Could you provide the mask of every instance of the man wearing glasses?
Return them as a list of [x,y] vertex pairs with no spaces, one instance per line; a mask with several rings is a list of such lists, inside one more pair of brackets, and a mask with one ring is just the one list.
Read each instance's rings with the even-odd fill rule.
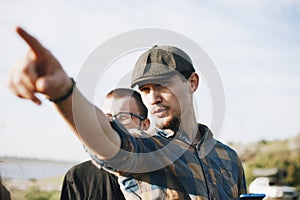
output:
[[[63,200],[90,199],[100,200],[105,199],[120,200],[125,199],[118,183],[116,176],[104,170],[100,166],[96,167],[91,161],[86,161],[71,168],[65,175],[60,198]],[[142,133],[149,128],[150,122],[147,117],[148,111],[142,101],[140,94],[136,91],[129,89],[119,88],[113,90],[107,94],[101,108],[106,116],[111,120],[115,119],[127,129],[134,131],[135,129],[140,130],[134,132]]]
[[146,107],[142,101],[141,96],[138,92],[131,89],[123,88],[119,88],[114,90],[113,90],[107,94],[105,99],[101,108],[105,115],[111,120],[115,119],[120,123],[125,126],[126,129],[136,129],[145,131],[149,128],[151,120],[147,119],[148,111]]

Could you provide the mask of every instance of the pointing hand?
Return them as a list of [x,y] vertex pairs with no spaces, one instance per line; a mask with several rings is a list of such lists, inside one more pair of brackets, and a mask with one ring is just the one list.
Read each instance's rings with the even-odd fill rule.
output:
[[68,91],[72,84],[72,83],[68,76],[63,69],[58,61],[51,53],[48,49],[47,49],[34,37],[21,28],[17,26],[16,31],[28,45],[30,49],[23,59],[19,60],[19,61],[13,68],[10,75],[9,80],[9,87],[18,97],[31,100],[32,101],[39,105],[41,104],[41,100],[37,98],[36,93],[44,94],[48,98],[54,99],[64,95]]

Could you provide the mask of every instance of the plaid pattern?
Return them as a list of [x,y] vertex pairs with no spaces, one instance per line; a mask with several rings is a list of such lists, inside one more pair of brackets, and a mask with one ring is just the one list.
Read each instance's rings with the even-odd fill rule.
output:
[[[202,136],[201,141],[196,145],[190,145],[181,137],[171,136],[161,130],[157,130],[154,136],[148,137],[136,137],[132,136],[123,128],[118,125],[116,121],[111,124],[119,134],[122,142],[121,149],[128,152],[121,151],[112,159],[103,161],[92,155],[93,159],[105,168],[112,169],[120,173],[119,181],[122,190],[126,199],[220,199],[224,200],[229,199],[238,199],[239,195],[246,192],[246,186],[243,167],[241,162],[236,152],[229,147],[214,139],[211,132],[206,126],[199,124],[198,129]],[[133,171],[139,172],[151,167],[160,162],[163,164],[168,163],[166,167],[145,173],[134,173]],[[162,149],[167,145],[171,147],[161,153],[151,157],[140,156],[141,153],[147,153]],[[174,157],[175,152],[181,152]],[[172,156],[177,159],[174,160]]]

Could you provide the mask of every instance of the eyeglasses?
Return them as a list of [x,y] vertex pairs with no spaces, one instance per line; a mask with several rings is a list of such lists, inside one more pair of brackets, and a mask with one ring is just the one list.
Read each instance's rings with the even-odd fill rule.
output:
[[121,112],[117,114],[112,116],[107,116],[111,119],[114,119],[119,120],[117,121],[124,125],[127,125],[131,123],[132,122],[132,118],[133,116],[136,117],[141,120],[144,120],[145,118],[137,114],[136,114],[129,112]]

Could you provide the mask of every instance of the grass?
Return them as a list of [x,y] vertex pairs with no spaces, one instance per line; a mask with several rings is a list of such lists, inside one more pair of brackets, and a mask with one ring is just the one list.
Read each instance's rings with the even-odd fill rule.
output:
[[38,187],[32,187],[24,191],[14,189],[10,191],[11,195],[11,199],[22,200],[59,200],[60,198],[60,191],[57,190],[47,191],[42,190]]
[[63,180],[63,176],[55,176],[57,177],[42,178],[44,179],[34,180],[29,180],[23,181],[25,180],[19,181],[21,182],[15,181],[5,180],[5,185],[10,192],[11,194],[11,199],[22,200],[58,200],[60,197],[60,193],[61,185]]

